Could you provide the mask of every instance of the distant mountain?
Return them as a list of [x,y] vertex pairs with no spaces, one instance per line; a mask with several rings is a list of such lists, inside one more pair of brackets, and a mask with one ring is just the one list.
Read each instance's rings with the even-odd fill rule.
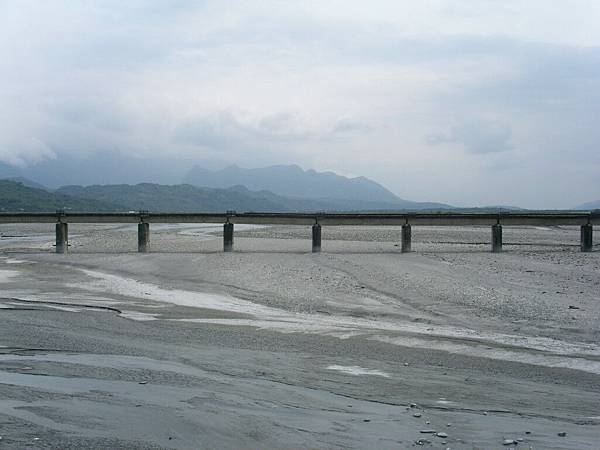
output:
[[124,210],[120,206],[106,202],[93,200],[86,200],[65,195],[49,192],[45,190],[29,187],[19,182],[8,180],[0,180],[0,211],[5,212],[18,212],[22,211],[33,212],[53,212],[57,210],[90,211],[109,211]]
[[313,170],[305,171],[296,165],[282,165],[251,169],[242,168],[236,165],[232,165],[220,170],[212,171],[196,166],[190,170],[184,178],[184,182],[198,186],[203,186],[217,188],[224,188],[236,185],[242,185],[253,191],[267,190],[283,196],[314,199],[325,198],[344,199],[388,202],[392,203],[398,200],[396,196],[378,184],[365,178],[348,178],[329,172],[320,173]]
[[575,207],[574,209],[579,210],[589,210],[600,209],[600,199],[596,201],[588,202]]
[[146,210],[154,212],[224,212],[228,210],[235,210],[239,212],[301,212],[369,210],[398,210],[397,205],[377,202],[342,200],[316,200],[285,197],[266,190],[252,191],[241,185],[230,187],[225,189],[198,187],[186,184],[178,185],[163,185],[144,183],[135,185],[115,185],[65,186],[58,189],[57,193],[81,199],[87,199],[121,205],[128,210]]
[[200,188],[186,184],[176,185],[162,185],[147,183],[132,185],[109,185],[75,186],[65,186],[58,189],[57,193],[74,197],[124,205],[126,210],[145,210],[153,212],[224,212],[228,210],[282,212],[291,210],[286,204],[286,199],[275,196],[270,193],[250,192],[246,189],[237,187],[225,189]]
[[[231,209],[240,212],[283,212],[360,211],[367,212],[413,210],[441,210],[436,204],[418,203],[419,208],[402,208],[395,204],[381,202],[327,199],[306,199],[281,196],[266,190],[252,191],[241,185],[230,187],[225,189],[196,187],[188,184],[172,185],[163,185],[147,183],[132,185],[102,185],[82,186],[76,185],[64,186],[53,192],[29,187],[22,183],[6,180],[0,180],[0,211],[53,211],[61,209],[76,211],[116,211],[145,210],[153,212],[224,212]],[[455,210],[466,212],[500,212],[498,208],[474,208],[470,210],[464,208]]]
[[103,152],[85,156],[76,156],[60,155],[55,159],[47,159],[22,168],[0,162],[0,179],[20,177],[35,181],[51,189],[55,189],[63,185],[78,184],[110,184],[151,182],[165,184],[180,183],[182,178],[191,165],[190,162],[172,159],[166,157],[144,158],[109,152]]
[[17,177],[12,177],[4,178],[4,180],[12,181],[20,183],[27,187],[44,190],[48,190],[49,189],[45,186],[41,184],[24,177],[23,177],[15,176]]

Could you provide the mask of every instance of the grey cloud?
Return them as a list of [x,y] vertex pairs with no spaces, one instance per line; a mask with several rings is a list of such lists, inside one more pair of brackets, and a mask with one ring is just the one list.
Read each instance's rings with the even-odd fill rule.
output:
[[349,119],[340,119],[335,125],[333,129],[333,134],[344,134],[365,133],[371,130],[372,127],[365,123]]
[[435,145],[445,143],[452,143],[461,144],[467,152],[477,154],[493,153],[504,152],[513,149],[511,138],[512,132],[510,126],[496,121],[477,120],[462,123],[454,127],[447,133],[438,132],[427,136],[426,141],[430,144]]
[[259,148],[263,145],[275,144],[280,145],[309,140],[312,136],[311,132],[301,129],[295,122],[294,116],[288,113],[278,113],[265,116],[256,123],[252,122],[243,122],[229,112],[220,112],[188,121],[177,126],[173,133],[175,140],[185,143],[216,149],[242,150]]
[[[108,149],[136,154],[167,152],[212,158],[221,157],[242,164],[296,163],[356,172],[365,168],[362,144],[380,154],[367,175],[378,177],[392,171],[390,187],[409,197],[394,165],[428,148],[422,143],[423,129],[442,130],[427,137],[428,144],[455,144],[471,154],[488,154],[487,158],[470,158],[484,172],[500,168],[490,163],[495,157],[519,155],[518,164],[534,172],[541,152],[548,166],[564,168],[565,178],[579,180],[587,167],[598,168],[600,133],[600,48],[547,44],[498,35],[429,33],[407,35],[399,26],[358,17],[354,20],[324,19],[307,14],[281,14],[276,4],[270,5],[275,14],[241,4],[219,17],[219,2],[112,1],[50,4],[25,0],[1,4],[0,8],[21,11],[18,15],[0,14],[0,59],[4,62],[0,77],[0,159],[21,165],[65,151],[95,154]],[[432,199],[455,202],[432,187],[425,195]],[[241,88],[251,91],[255,82],[261,95],[245,95]],[[597,173],[586,182],[598,187]],[[452,148],[452,158],[466,158]],[[423,163],[423,172],[432,165]]]

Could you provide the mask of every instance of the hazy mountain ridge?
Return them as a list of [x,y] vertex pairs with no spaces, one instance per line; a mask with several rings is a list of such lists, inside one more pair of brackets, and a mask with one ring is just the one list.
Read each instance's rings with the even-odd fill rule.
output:
[[573,209],[580,210],[591,210],[600,209],[600,200],[596,200],[596,201],[587,202],[577,206]]
[[386,203],[332,199],[301,199],[281,196],[266,190],[252,191],[241,185],[224,189],[202,188],[184,184],[176,185],[162,185],[150,183],[142,183],[134,185],[123,184],[119,185],[64,186],[53,192],[26,186],[19,182],[0,179],[0,211],[28,211],[32,212],[53,211],[62,209],[74,211],[116,211],[145,210],[153,212],[224,212],[231,209],[240,212],[286,212],[351,211],[374,212],[397,211],[425,211],[499,212],[512,210],[504,207],[466,208],[439,208],[435,204],[419,203],[420,208],[400,208],[396,205]]
[[27,186],[20,182],[9,180],[0,180],[0,211],[7,212],[17,212],[21,211],[32,212],[53,212],[57,210],[92,211],[101,211],[101,212],[122,210],[124,208],[116,204],[97,200],[83,199]]
[[400,199],[378,183],[363,177],[349,178],[330,172],[318,172],[314,170],[304,170],[296,165],[280,165],[261,168],[245,169],[233,164],[223,169],[214,171],[195,166],[184,176],[184,182],[198,186],[221,188],[237,185],[242,185],[253,191],[267,190],[288,197],[318,199],[339,199],[395,203]]

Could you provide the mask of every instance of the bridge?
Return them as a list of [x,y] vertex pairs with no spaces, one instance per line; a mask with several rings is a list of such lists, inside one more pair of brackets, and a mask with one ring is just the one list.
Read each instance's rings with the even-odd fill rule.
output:
[[250,212],[238,213],[231,211],[224,213],[154,213],[144,212],[112,213],[83,213],[58,211],[54,213],[0,213],[0,224],[15,223],[56,223],[56,253],[64,253],[68,252],[68,223],[138,223],[138,252],[148,252],[150,247],[150,223],[223,223],[223,247],[225,252],[233,252],[234,234],[234,224],[289,225],[305,225],[312,226],[312,252],[321,252],[321,226],[401,226],[401,252],[411,252],[411,226],[491,226],[491,252],[498,252],[502,251],[502,226],[580,226],[580,248],[582,252],[591,252],[593,247],[593,225],[600,225],[600,212],[530,212],[476,213],[434,212],[412,213],[260,213]]

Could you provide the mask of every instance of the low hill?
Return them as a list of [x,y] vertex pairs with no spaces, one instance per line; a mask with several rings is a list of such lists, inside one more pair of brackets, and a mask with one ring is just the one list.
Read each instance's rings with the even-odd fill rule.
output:
[[53,212],[57,210],[90,211],[110,211],[123,210],[124,208],[116,204],[102,201],[82,199],[58,193],[54,193],[41,189],[26,186],[20,182],[8,180],[0,180],[0,211],[5,212],[18,212],[22,211],[33,212]]

